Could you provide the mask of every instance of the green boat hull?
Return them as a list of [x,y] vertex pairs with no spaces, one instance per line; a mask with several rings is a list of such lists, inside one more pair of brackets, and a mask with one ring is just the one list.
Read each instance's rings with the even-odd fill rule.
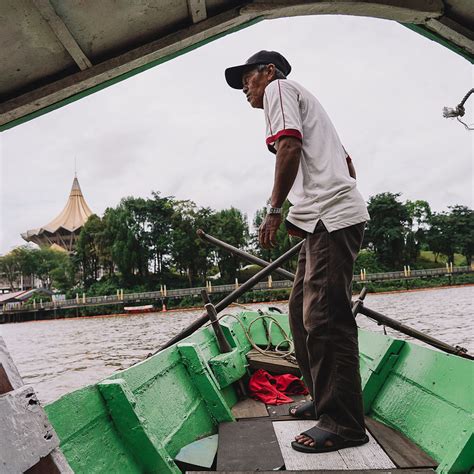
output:
[[[227,354],[220,354],[212,328],[205,327],[181,342],[130,368],[116,373],[101,382],[66,395],[46,407],[47,414],[61,441],[61,448],[73,470],[78,473],[138,473],[142,472],[181,473],[173,460],[180,449],[196,440],[216,433],[220,422],[233,420],[231,409],[238,399],[232,383],[248,374],[246,353],[252,348],[242,326],[250,330],[251,337],[256,344],[266,346],[268,342],[266,327],[262,321],[258,313],[246,312],[239,315],[242,325],[234,317],[226,316],[221,321],[224,332],[234,350]],[[439,463],[438,472],[468,472],[474,463],[473,408],[473,361],[435,351],[381,334],[359,330],[360,362],[366,414],[399,431],[418,445]],[[277,326],[271,325],[270,341],[275,345],[285,340]],[[289,334],[287,315],[271,314]]]

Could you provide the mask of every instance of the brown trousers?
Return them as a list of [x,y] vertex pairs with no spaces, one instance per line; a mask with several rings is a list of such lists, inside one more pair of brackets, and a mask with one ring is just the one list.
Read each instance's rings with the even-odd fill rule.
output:
[[297,272],[289,302],[290,325],[294,340],[296,357],[304,379],[315,403],[317,419],[317,426],[347,439],[358,440],[364,437],[365,431],[359,362],[357,325],[351,310],[351,297],[353,270],[353,265],[362,243],[365,223],[358,224],[329,233],[320,220],[313,234],[308,234],[299,255]]

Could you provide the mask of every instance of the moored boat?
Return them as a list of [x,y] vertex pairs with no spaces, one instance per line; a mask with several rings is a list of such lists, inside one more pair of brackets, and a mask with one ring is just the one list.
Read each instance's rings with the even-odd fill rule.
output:
[[124,307],[124,311],[127,313],[132,314],[138,314],[143,313],[152,312],[154,309],[153,305],[149,304],[151,305],[131,306]]

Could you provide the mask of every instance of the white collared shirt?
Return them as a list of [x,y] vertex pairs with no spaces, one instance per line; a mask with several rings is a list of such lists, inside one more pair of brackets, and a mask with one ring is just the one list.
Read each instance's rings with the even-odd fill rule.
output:
[[369,220],[366,203],[356,187],[356,181],[349,174],[346,158],[348,156],[329,117],[317,99],[308,91],[296,82],[288,80],[275,80],[266,87],[264,95],[264,108],[266,123],[266,142],[269,149],[275,154],[279,138],[283,136],[293,136],[302,140],[302,150],[298,173],[289,194],[288,199],[292,205],[287,218],[289,222],[312,234],[320,218],[329,232],[330,232]]

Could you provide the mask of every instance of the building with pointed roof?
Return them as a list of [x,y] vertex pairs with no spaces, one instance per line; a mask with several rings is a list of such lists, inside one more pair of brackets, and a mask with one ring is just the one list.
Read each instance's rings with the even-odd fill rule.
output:
[[73,182],[71,191],[65,207],[58,216],[46,225],[36,229],[29,230],[21,235],[24,240],[35,243],[40,246],[45,247],[60,248],[70,252],[74,249],[80,230],[92,213],[83,196],[77,177],[75,176]]

